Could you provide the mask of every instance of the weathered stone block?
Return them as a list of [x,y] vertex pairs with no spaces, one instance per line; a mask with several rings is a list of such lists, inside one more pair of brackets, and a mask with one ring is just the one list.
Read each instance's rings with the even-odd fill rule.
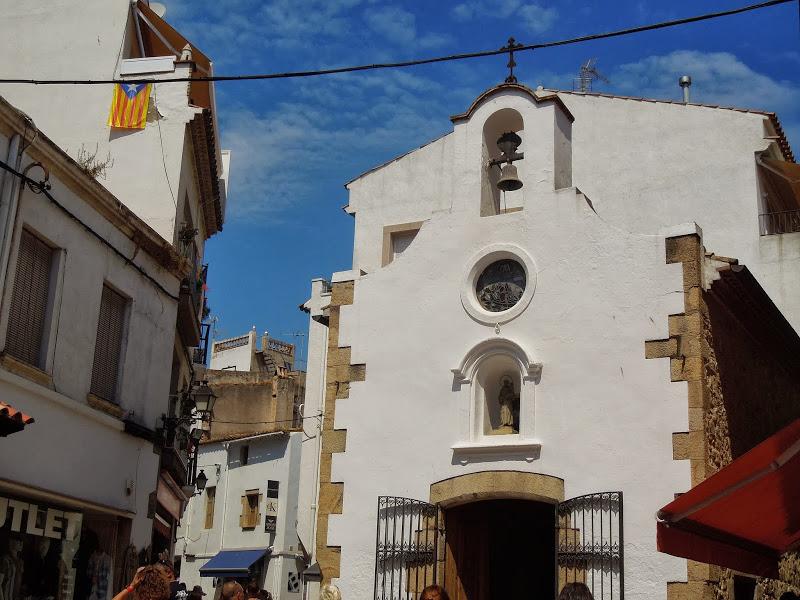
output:
[[337,282],[332,285],[331,304],[337,306],[353,304],[354,294],[354,281],[349,281],[345,282]]
[[673,237],[665,239],[666,257],[666,264],[689,261],[698,260],[702,257],[702,249],[699,236],[695,234]]
[[344,483],[336,483],[326,482],[320,484],[319,497],[318,503],[320,512],[327,514],[342,514],[343,495]]
[[673,460],[684,460],[689,459],[689,432],[676,432],[672,434]]
[[323,431],[322,436],[323,451],[332,453],[345,452],[346,450],[346,438],[347,430],[343,429],[339,429],[337,430],[327,430]]
[[671,381],[694,381],[702,379],[703,369],[703,361],[701,357],[685,357],[681,358],[675,358],[671,359]]
[[674,338],[668,338],[670,339],[654,340],[649,340],[645,342],[645,359],[672,357],[676,355],[678,347],[678,341]]

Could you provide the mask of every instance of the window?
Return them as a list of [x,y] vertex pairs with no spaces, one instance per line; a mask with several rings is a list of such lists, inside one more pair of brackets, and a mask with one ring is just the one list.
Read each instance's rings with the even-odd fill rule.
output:
[[242,505],[242,512],[240,516],[240,526],[244,529],[248,529],[255,528],[260,522],[260,518],[259,507],[262,496],[257,489],[255,490],[249,490],[241,497]]
[[409,248],[422,227],[423,222],[409,223],[385,226],[383,233],[382,266],[388,265],[405,252]]
[[240,466],[244,466],[248,464],[249,456],[249,445],[244,445],[240,447]]
[[44,342],[46,325],[51,304],[51,277],[54,254],[54,249],[23,228],[21,235],[10,308],[6,345],[6,352],[15,358],[41,369],[45,366],[46,346]]
[[216,487],[206,487],[206,507],[204,528],[209,529],[213,528],[214,514],[216,490]]
[[106,400],[116,402],[118,393],[118,378],[120,370],[127,303],[127,299],[104,284],[102,292],[92,375],[91,393]]
[[279,494],[279,482],[272,480],[268,480],[267,493],[267,498],[278,498]]

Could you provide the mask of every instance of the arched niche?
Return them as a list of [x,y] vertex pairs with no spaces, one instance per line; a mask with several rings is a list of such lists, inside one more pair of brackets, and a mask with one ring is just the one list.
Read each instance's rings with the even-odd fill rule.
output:
[[491,470],[461,475],[433,483],[430,488],[430,502],[448,508],[472,502],[497,499],[515,499],[544,502],[551,504],[556,504],[564,500],[564,483],[563,479],[549,475],[516,471]]
[[522,191],[506,192],[505,203],[501,203],[501,193],[497,186],[500,175],[500,168],[496,166],[488,167],[490,161],[500,158],[501,153],[497,145],[497,140],[503,133],[514,132],[522,138],[521,151],[525,146],[524,123],[522,116],[518,111],[510,108],[504,108],[497,111],[487,118],[484,124],[482,138],[481,197],[480,216],[496,215],[508,208],[522,207]]
[[503,338],[494,338],[478,344],[467,353],[458,368],[452,370],[454,377],[453,390],[462,396],[462,413],[468,416],[461,426],[462,445],[478,444],[482,447],[501,446],[534,440],[534,387],[540,381],[542,364],[538,363],[516,342]]

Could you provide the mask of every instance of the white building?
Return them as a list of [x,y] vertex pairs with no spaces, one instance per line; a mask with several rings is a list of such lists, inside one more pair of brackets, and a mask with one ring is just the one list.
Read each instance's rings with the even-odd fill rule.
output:
[[[243,369],[205,370],[205,376],[217,396],[211,428],[199,449],[198,468],[208,478],[205,490],[191,498],[178,534],[176,553],[181,559],[181,580],[191,587],[201,585],[207,594],[213,594],[223,581],[232,577],[245,584],[252,580],[279,600],[299,600],[302,589],[301,574],[307,566],[307,547],[298,535],[300,480],[301,462],[309,440],[301,414],[304,395],[305,374],[283,368],[274,370],[274,361],[264,360],[273,351],[277,357],[290,355],[285,343],[263,336],[263,350],[255,348],[255,331],[246,335],[215,342],[213,354],[227,366],[238,358]],[[319,420],[314,419],[306,424],[310,431]]]
[[300,598],[303,558],[296,532],[298,497],[297,475],[300,466],[302,433],[272,432],[263,434],[210,442],[201,445],[198,466],[208,478],[205,491],[190,500],[180,529],[176,553],[181,556],[181,580],[190,588],[198,584],[212,597],[217,584],[232,577],[244,583],[254,580],[277,600]]
[[[150,547],[154,516],[149,501],[157,488],[159,461],[154,445],[154,433],[167,406],[180,284],[188,268],[170,244],[83,170],[24,114],[0,98],[0,158],[4,166],[50,186],[46,193],[4,169],[0,176],[0,398],[36,419],[33,424],[1,441],[0,488],[0,581],[4,600],[38,595],[74,599],[89,597],[92,574],[103,588],[119,590],[137,562],[139,552]],[[109,567],[105,576],[98,573],[99,566]]]
[[[597,598],[659,599],[707,597],[714,576],[706,568],[656,552],[654,514],[664,504],[706,475],[706,462],[685,456],[672,432],[704,431],[702,407],[691,404],[693,385],[669,382],[690,379],[673,347],[673,362],[645,361],[644,340],[668,339],[683,322],[684,290],[681,268],[665,264],[665,238],[701,236],[693,221],[703,225],[705,247],[744,262],[791,324],[800,328],[800,232],[778,213],[800,216],[800,203],[777,176],[793,157],[775,116],[765,112],[533,89],[505,83],[480,95],[465,113],[453,117],[452,133],[351,180],[348,212],[356,218],[352,269],[332,275],[332,292],[316,284],[308,308],[329,326],[311,328],[307,399],[325,399],[320,478],[315,555],[325,580],[339,584],[345,598],[405,598],[436,578],[456,600],[498,597],[499,590],[546,598],[567,580],[587,578]],[[509,131],[519,135],[524,159],[514,160],[523,188],[499,193],[498,138]],[[699,372],[700,359],[687,363]]]
[[[185,421],[176,422],[191,411],[190,391],[200,378],[208,336],[202,321],[206,311],[204,242],[223,228],[230,154],[220,149],[213,84],[209,82],[181,81],[152,84],[144,129],[110,128],[107,123],[114,91],[113,85],[68,85],[62,86],[0,85],[0,93],[29,116],[63,151],[88,170],[96,169],[98,183],[113,194],[121,206],[154,231],[182,266],[176,310],[164,309],[160,303],[151,311],[161,319],[171,318],[172,335],[167,351],[143,351],[136,359],[159,371],[153,382],[166,382],[160,401],[149,408],[159,419],[147,421],[162,448],[157,486],[138,490],[139,500],[154,492],[152,538],[144,546],[143,560],[149,560],[159,552],[171,552],[176,528],[187,498],[184,488],[192,483],[191,445]],[[8,72],[26,78],[107,80],[113,78],[191,78],[213,72],[212,61],[150,8],[147,0],[90,0],[86,2],[53,2],[42,5],[1,0],[0,45]],[[137,249],[144,246],[139,234],[128,234]],[[88,337],[69,338],[69,344],[82,345]],[[149,371],[140,368],[141,378]],[[80,377],[73,385],[80,387]]]

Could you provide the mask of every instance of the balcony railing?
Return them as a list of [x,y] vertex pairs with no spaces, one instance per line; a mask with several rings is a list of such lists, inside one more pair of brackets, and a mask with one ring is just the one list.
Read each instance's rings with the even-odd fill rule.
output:
[[789,233],[800,232],[800,209],[794,209],[794,210],[764,213],[759,215],[760,235],[766,235],[782,234]]

